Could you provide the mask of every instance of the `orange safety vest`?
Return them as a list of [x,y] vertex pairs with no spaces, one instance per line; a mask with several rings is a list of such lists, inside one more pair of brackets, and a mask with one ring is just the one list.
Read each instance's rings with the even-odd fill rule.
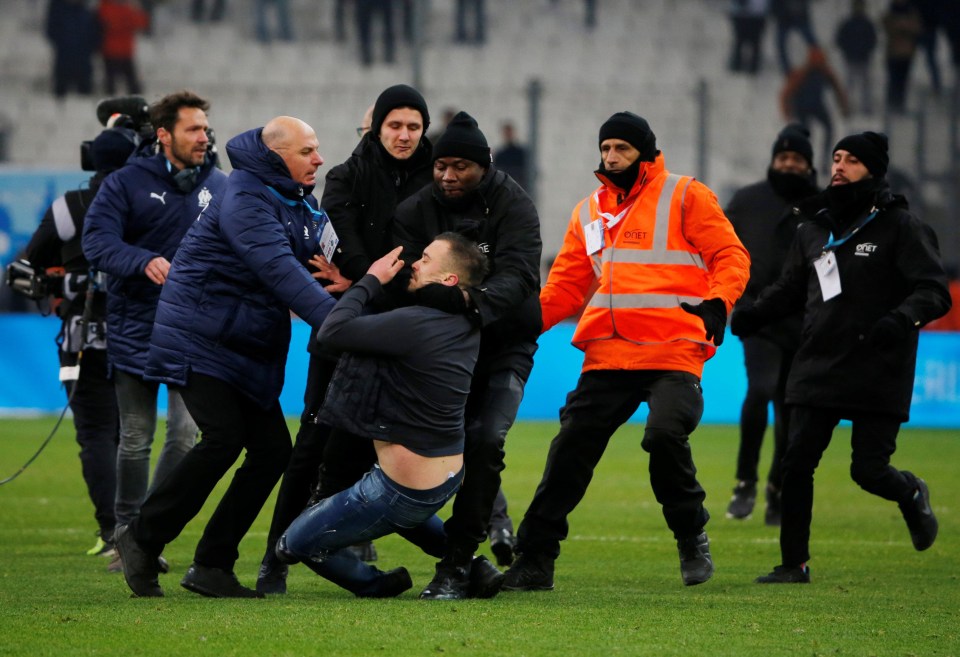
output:
[[[692,177],[667,174],[650,181],[648,189],[636,199],[614,230],[604,228],[604,248],[590,256],[599,286],[587,303],[574,335],[572,344],[584,350],[589,342],[617,338],[636,344],[652,346],[686,340],[701,346],[701,363],[714,355],[716,346],[706,340],[703,322],[699,317],[686,312],[680,306],[680,302],[701,303],[709,291],[708,271],[698,250],[684,238],[682,231],[684,198]],[[582,229],[597,219],[605,219],[599,210],[599,190],[579,204],[577,211]]]

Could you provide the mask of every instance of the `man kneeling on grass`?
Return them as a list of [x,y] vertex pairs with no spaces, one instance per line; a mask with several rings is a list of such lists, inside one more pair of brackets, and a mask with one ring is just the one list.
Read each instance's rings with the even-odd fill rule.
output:
[[[373,315],[361,315],[403,266],[399,247],[372,264],[367,274],[344,294],[317,334],[320,344],[327,348],[344,351],[317,420],[373,440],[379,462],[353,486],[306,509],[280,538],[275,552],[286,563],[301,561],[320,575],[360,597],[394,597],[413,586],[408,571],[403,567],[384,573],[344,548],[397,532],[433,555],[444,549],[443,524],[435,514],[458,489],[463,478],[464,412],[480,342],[480,334],[463,313],[453,314],[428,306],[432,286],[458,286],[462,289],[482,282],[488,268],[486,257],[473,242],[456,233],[442,233],[424,250],[422,258],[412,265],[413,272],[408,289],[415,294],[419,304]],[[492,565],[480,564],[472,592],[476,598],[496,595],[502,576]]]

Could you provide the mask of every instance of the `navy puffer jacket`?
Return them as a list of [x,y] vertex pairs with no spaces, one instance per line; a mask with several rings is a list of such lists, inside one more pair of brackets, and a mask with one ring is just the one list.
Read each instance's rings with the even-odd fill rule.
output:
[[161,295],[151,341],[146,378],[176,385],[186,385],[190,372],[202,373],[229,383],[266,409],[279,399],[290,336],[290,309],[317,330],[336,302],[303,266],[318,249],[315,199],[305,187],[291,180],[283,160],[264,145],[258,128],[232,138],[225,147],[234,170],[221,197],[215,200],[188,231],[177,253]]

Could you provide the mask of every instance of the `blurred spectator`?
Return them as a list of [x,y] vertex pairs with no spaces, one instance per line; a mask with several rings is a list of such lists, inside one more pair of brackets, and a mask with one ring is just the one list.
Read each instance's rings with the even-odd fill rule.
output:
[[[846,94],[835,73],[829,64],[822,49],[815,46],[809,49],[806,64],[790,71],[780,95],[781,110],[785,120],[797,122],[811,130],[812,119],[818,121],[823,129],[823,147],[821,151],[825,158],[832,153],[833,137],[833,122],[830,110],[827,105],[825,95],[827,89],[832,89],[843,116],[849,116],[849,106]],[[823,170],[829,170],[829,165],[825,159],[823,166]]]
[[852,99],[856,97],[853,90],[858,89],[859,101],[857,111],[864,114],[871,114],[873,105],[870,63],[877,44],[877,33],[872,21],[866,13],[865,0],[852,0],[851,13],[838,27],[835,37],[835,43],[842,54],[845,66],[847,90]]
[[450,122],[457,113],[458,109],[448,106],[443,109],[442,111],[440,120],[434,123],[434,127],[427,135],[428,140],[432,143],[435,143]]
[[226,4],[226,0],[212,0],[212,6],[208,17],[206,12],[207,0],[192,0],[191,17],[194,22],[201,23],[207,18],[212,22],[218,22],[222,20],[224,15]]
[[[478,45],[485,43],[485,0],[456,0],[455,25],[455,42],[463,44],[471,43]],[[467,13],[472,13],[472,30],[467,29]]]
[[516,141],[515,129],[513,123],[509,121],[504,121],[501,126],[501,133],[503,144],[494,154],[493,162],[496,168],[505,172],[509,175],[529,193],[527,176],[528,156],[527,148]]
[[919,45],[924,51],[927,68],[931,79],[931,87],[934,95],[939,96],[942,91],[941,75],[937,55],[937,49],[940,7],[951,7],[946,11],[960,12],[960,5],[954,0],[913,0],[913,4],[917,7],[922,19],[923,29],[919,41]]
[[334,32],[335,38],[338,43],[342,43],[346,41],[347,37],[346,28],[346,11],[349,0],[334,0]]
[[804,39],[808,47],[817,46],[817,40],[810,20],[809,9],[809,0],[771,0],[771,12],[776,22],[777,28],[777,46],[781,67],[784,75],[788,75],[792,70],[787,51],[787,42],[790,32],[797,31]]
[[732,0],[730,16],[734,34],[734,40],[730,63],[730,71],[755,74],[759,71],[761,52],[761,43],[769,10],[768,0]]
[[895,113],[904,113],[906,106],[906,97],[910,71],[921,33],[923,29],[922,18],[918,9],[908,0],[892,0],[883,19],[883,24],[887,39],[886,50],[887,85],[886,100],[888,110]]
[[64,97],[66,93],[73,90],[82,95],[90,95],[92,91],[92,57],[101,45],[101,32],[95,14],[87,8],[84,0],[51,0],[48,8],[46,24],[46,35],[54,50],[53,65],[53,94],[59,99]]
[[135,63],[136,37],[137,33],[146,29],[149,24],[149,16],[132,0],[100,0],[99,17],[103,33],[103,40],[101,49],[105,70],[105,89],[108,96],[116,93],[118,77],[123,79],[128,94],[141,94],[142,87],[137,75]]
[[274,7],[276,18],[278,38],[284,41],[293,41],[294,37],[291,26],[288,0],[256,0],[256,35],[259,42],[265,45],[272,40],[271,31],[268,27],[267,22],[268,5]]
[[379,16],[383,24],[383,50],[384,62],[393,63],[395,59],[395,37],[393,21],[393,4],[391,0],[356,0],[355,10],[360,46],[361,63],[365,66],[370,66],[373,62],[372,27],[375,16]]
[[[584,27],[588,30],[592,30],[596,25],[596,0],[584,0]],[[558,4],[558,0],[550,0],[551,5],[555,6]]]

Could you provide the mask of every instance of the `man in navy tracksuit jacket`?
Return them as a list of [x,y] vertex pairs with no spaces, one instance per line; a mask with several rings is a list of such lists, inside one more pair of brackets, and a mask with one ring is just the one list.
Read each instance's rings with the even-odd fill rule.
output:
[[298,119],[278,116],[261,129],[248,130],[229,141],[226,149],[234,170],[223,193],[194,223],[177,253],[159,303],[145,376],[178,388],[204,436],[165,480],[161,480],[145,501],[139,517],[116,532],[127,585],[139,596],[162,596],[157,579],[156,557],[198,512],[217,483],[245,449],[247,455],[205,529],[195,551],[194,562],[180,584],[187,589],[211,597],[262,597],[239,583],[233,572],[239,544],[286,467],[291,451],[290,435],[279,402],[291,330],[290,309],[318,330],[335,301],[303,266],[318,252],[323,216],[312,193],[321,159],[314,129]]
[[[143,380],[149,341],[157,305],[170,263],[186,231],[208,204],[221,193],[227,177],[217,167],[207,134],[207,101],[188,91],[168,95],[150,107],[150,117],[157,134],[157,144],[144,145],[124,167],[105,180],[89,209],[83,229],[82,248],[92,267],[108,274],[107,319],[109,373],[114,383],[120,415],[120,438],[117,463],[116,525],[129,523],[136,516],[148,489],[151,448],[156,427],[158,383]],[[154,482],[164,478],[195,443],[197,428],[176,392],[169,392],[166,440],[154,472]],[[120,564],[115,560],[110,569],[118,571]]]

